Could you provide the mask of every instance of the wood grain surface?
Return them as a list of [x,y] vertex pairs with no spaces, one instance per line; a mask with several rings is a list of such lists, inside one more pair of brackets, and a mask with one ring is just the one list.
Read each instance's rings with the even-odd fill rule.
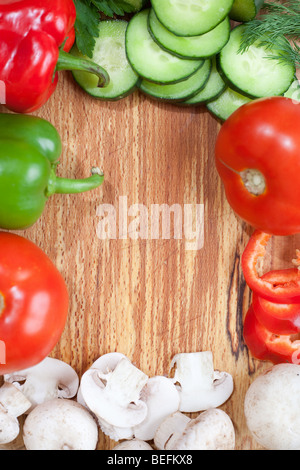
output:
[[[42,217],[32,228],[20,233],[40,246],[55,263],[66,280],[71,300],[68,321],[64,332],[52,355],[71,364],[80,375],[101,355],[115,350],[129,356],[135,365],[151,376],[167,374],[171,360],[176,353],[212,350],[215,368],[232,374],[235,386],[233,396],[222,407],[230,416],[236,428],[236,450],[255,450],[261,448],[249,435],[243,413],[243,400],[248,387],[255,377],[271,364],[253,360],[249,355],[242,338],[242,321],[250,302],[250,294],[242,275],[240,259],[252,229],[234,215],[225,198],[222,186],[214,166],[214,145],[220,124],[202,107],[188,109],[151,100],[137,92],[119,102],[112,103],[95,101],[87,95],[74,83],[70,74],[62,72],[60,78],[58,88],[47,104],[36,115],[47,119],[56,127],[62,138],[63,150],[58,171],[60,176],[76,178],[88,176],[92,166],[98,166],[104,171],[105,179],[103,186],[92,192],[79,195],[56,195],[50,199]],[[128,205],[141,204],[150,210],[152,204],[185,205],[204,204],[204,247],[199,250],[186,250],[186,238],[171,239],[149,239],[120,238],[118,231],[116,239],[101,240],[96,232],[100,221],[99,208],[103,204],[110,204],[118,210],[120,197],[126,197]],[[277,258],[272,262],[278,264],[293,257],[296,242],[294,238],[286,242],[274,239],[270,245],[276,248]],[[98,449],[110,449],[116,444],[100,433]]]

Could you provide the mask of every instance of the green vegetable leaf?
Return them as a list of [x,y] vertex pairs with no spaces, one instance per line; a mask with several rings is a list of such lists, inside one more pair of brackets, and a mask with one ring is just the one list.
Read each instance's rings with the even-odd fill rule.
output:
[[96,39],[99,35],[99,25],[101,14],[105,15],[107,17],[112,18],[116,16],[122,17],[127,13],[131,13],[137,10],[135,6],[138,1],[114,0],[74,0],[75,6],[76,6],[77,16],[75,25],[76,35],[76,44],[81,53],[91,58]]
[[99,34],[99,26],[100,16],[98,11],[96,7],[88,0],[74,0],[76,8],[77,14],[75,25],[76,39],[76,44],[79,50],[82,54],[92,58],[92,53],[94,48],[95,42],[95,38],[97,38]]
[[104,14],[109,17],[113,17],[115,15],[120,16],[124,16],[125,13],[130,13],[134,11],[134,8],[129,4],[121,0],[91,0],[94,6],[95,5],[98,9],[98,10]]

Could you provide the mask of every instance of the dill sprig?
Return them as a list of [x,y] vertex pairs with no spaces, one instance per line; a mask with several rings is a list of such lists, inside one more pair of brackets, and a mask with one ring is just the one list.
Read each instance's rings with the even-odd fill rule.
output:
[[300,0],[287,0],[280,3],[276,2],[265,2],[258,17],[248,22],[244,23],[244,29],[240,48],[240,52],[244,52],[254,43],[277,51],[278,55],[272,54],[272,58],[284,63],[294,64],[298,68],[300,65],[300,48],[297,43],[300,39]]

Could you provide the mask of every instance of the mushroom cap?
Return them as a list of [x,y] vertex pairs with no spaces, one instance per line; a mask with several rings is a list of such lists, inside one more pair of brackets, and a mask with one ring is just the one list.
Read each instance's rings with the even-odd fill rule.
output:
[[189,421],[183,433],[178,439],[172,449],[173,450],[234,450],[235,446],[235,432],[233,424],[230,418],[223,410],[217,409],[210,409],[203,412],[195,419]]
[[0,390],[0,445],[12,442],[18,437],[20,430],[19,420],[17,418],[27,411],[31,405],[30,401],[25,396],[25,395],[12,384],[8,383],[4,383]]
[[[45,359],[33,367],[9,374],[5,374],[4,378],[6,382],[14,384],[29,399],[32,404],[31,411],[36,405],[55,398],[71,398],[75,396],[77,392],[79,384],[79,379],[77,373],[71,366],[64,362],[54,358],[46,357]],[[25,382],[21,384],[18,382],[24,382]]]
[[103,355],[94,361],[90,368],[101,370],[104,373],[108,373],[114,370],[119,362],[123,359],[127,359],[127,355],[126,357],[123,353],[115,352],[111,352]]
[[8,414],[0,406],[0,445],[9,443],[13,441],[17,438],[18,435],[20,430],[19,423],[17,418]]
[[118,427],[106,422],[105,420],[98,418],[96,418],[98,422],[98,424],[102,432],[106,435],[112,440],[116,441],[127,440],[132,440],[134,437],[133,428],[131,427]]
[[110,371],[105,366],[103,370],[93,367],[87,370],[82,376],[80,386],[80,400],[84,402],[88,408],[98,419],[114,426],[128,428],[141,423],[145,418],[147,414],[147,406],[140,398],[141,391],[148,379],[147,375],[134,366],[128,358],[123,357],[117,363],[114,369]]
[[244,404],[244,412],[248,428],[258,443],[269,450],[300,450],[300,371],[300,365],[288,363],[276,365],[266,371],[255,379],[246,392]]
[[156,431],[154,438],[154,442],[156,449],[161,450],[172,450],[176,442],[183,433],[187,425],[191,420],[188,416],[178,411],[177,411],[164,419]]
[[26,450],[24,444],[23,439],[23,435],[22,431],[24,420],[26,416],[22,415],[18,420],[19,431],[17,436],[12,441],[11,439],[9,443],[0,444],[0,451],[9,451],[22,450]]
[[120,443],[116,445],[113,449],[114,450],[153,450],[153,448],[146,442],[142,440],[137,439],[133,439],[131,440],[127,440]]
[[30,407],[31,403],[23,393],[13,384],[8,383],[4,383],[0,390],[0,403],[7,413],[15,417],[18,417],[25,413]]
[[[99,371],[103,374],[107,374],[111,373],[122,359],[128,359],[124,354],[116,352],[112,352],[103,355],[96,359],[89,368],[86,372],[92,373],[90,371],[95,369]],[[87,408],[88,407],[85,401],[82,393],[81,384],[79,384],[77,395],[77,402],[83,406]]]
[[95,450],[98,442],[98,428],[96,422],[87,410],[75,401],[64,399],[56,399],[46,402],[35,407],[26,418],[23,429],[23,437],[25,446],[27,450]]
[[135,437],[145,441],[149,441],[153,439],[158,428],[163,421],[170,415],[178,410],[180,401],[179,394],[173,380],[163,376],[155,376],[150,378],[144,387],[141,392],[141,400],[145,402],[147,406],[147,415],[143,421],[133,429]]

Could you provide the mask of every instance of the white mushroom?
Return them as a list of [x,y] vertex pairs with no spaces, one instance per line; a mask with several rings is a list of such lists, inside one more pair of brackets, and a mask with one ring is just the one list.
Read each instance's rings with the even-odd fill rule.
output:
[[32,410],[36,405],[55,398],[73,398],[77,392],[79,384],[79,379],[77,374],[71,366],[64,362],[53,358],[47,357],[40,363],[30,368],[13,373],[4,375],[4,380],[7,382],[12,383],[21,390],[24,395],[29,399],[32,404],[32,406],[28,412]]
[[130,428],[142,422],[145,418],[147,414],[147,406],[140,398],[141,392],[143,388],[148,380],[148,376],[133,365],[127,357],[117,358],[114,369],[110,361],[111,355],[106,355],[109,360],[109,365],[103,359],[95,364],[82,375],[80,386],[80,392],[81,398],[92,413],[99,419],[111,425],[123,428]]
[[95,361],[94,362],[90,368],[102,370],[104,372],[108,373],[113,371],[117,365],[121,360],[122,359],[126,359],[130,360],[124,354],[117,352],[110,352],[112,353],[108,353],[101,356]]
[[[106,435],[111,439],[115,441],[119,441],[124,439],[129,440],[133,439],[133,428],[127,427],[121,427],[115,426],[107,422],[102,418],[98,417],[94,415],[102,432]],[[127,358],[124,354],[116,352],[111,352],[113,353],[108,353],[100,357],[91,365],[90,369],[99,369],[108,373],[112,372],[120,361]],[[82,395],[81,388],[80,384],[77,395],[77,402],[88,409],[89,409]]]
[[180,405],[179,410],[185,412],[197,412],[221,406],[231,395],[233,391],[233,381],[232,377],[229,373],[216,371],[214,369],[212,352],[208,351],[203,352],[189,353],[183,353],[175,355],[172,361],[170,369],[176,366],[173,380],[178,389],[180,397]]
[[112,439],[116,441],[123,440],[123,439],[130,440],[134,438],[145,441],[149,441],[153,439],[156,431],[161,422],[170,414],[178,410],[179,404],[179,395],[177,390],[171,379],[169,379],[163,376],[154,376],[156,377],[151,377],[141,391],[140,398],[147,406],[147,414],[144,420],[139,424],[135,426],[126,428],[109,424],[102,418],[98,418],[98,423],[102,431]]
[[176,442],[183,433],[187,425],[191,420],[189,417],[178,411],[177,411],[166,418],[160,425],[156,431],[154,438],[154,442],[155,446],[158,450],[172,450]]
[[19,436],[20,427],[18,417],[22,415],[31,407],[31,403],[22,392],[13,385],[8,383],[5,383],[0,389],[0,444],[6,444],[11,442]]
[[229,416],[223,411],[219,409],[209,409],[199,414],[198,418],[190,419],[179,412],[167,419],[158,430],[155,439],[155,444],[159,450],[234,450],[235,446],[235,432],[233,424]]
[[126,439],[126,440],[130,440],[134,438],[134,434],[133,427],[122,427],[116,426],[106,422],[104,419],[98,417],[97,419],[99,427],[100,427],[101,431],[111,439],[117,442],[118,441]]
[[158,427],[164,420],[168,416],[178,410],[180,401],[179,394],[171,379],[169,379],[163,376],[157,376],[150,378],[141,392],[141,400],[145,402],[147,406],[147,416],[141,423],[133,428],[134,437],[146,441],[152,440]]
[[98,442],[98,428],[94,419],[87,410],[75,401],[64,399],[55,399],[36,406],[26,418],[23,429],[23,437],[25,446],[27,450],[95,450]]
[[300,388],[300,364],[284,363],[272,367],[256,378],[247,391],[245,396],[244,409],[247,425],[251,433],[258,443],[268,450],[300,450],[300,408],[299,404]]
[[[127,358],[124,354],[116,352],[111,352],[113,353],[108,353],[101,356],[95,361],[93,363],[90,367],[89,370],[94,369],[98,370],[99,369],[102,373],[106,373],[108,374],[113,371],[116,367],[116,366],[121,360],[122,359],[127,359]],[[79,386],[77,394],[77,401],[84,406],[87,407],[87,406],[82,395],[81,388],[81,384],[79,384]]]
[[133,439],[131,440],[127,440],[120,443],[116,445],[116,446],[112,449],[116,451],[119,450],[138,450],[136,451],[145,450],[153,450],[153,448],[146,442],[142,440],[137,439]]

